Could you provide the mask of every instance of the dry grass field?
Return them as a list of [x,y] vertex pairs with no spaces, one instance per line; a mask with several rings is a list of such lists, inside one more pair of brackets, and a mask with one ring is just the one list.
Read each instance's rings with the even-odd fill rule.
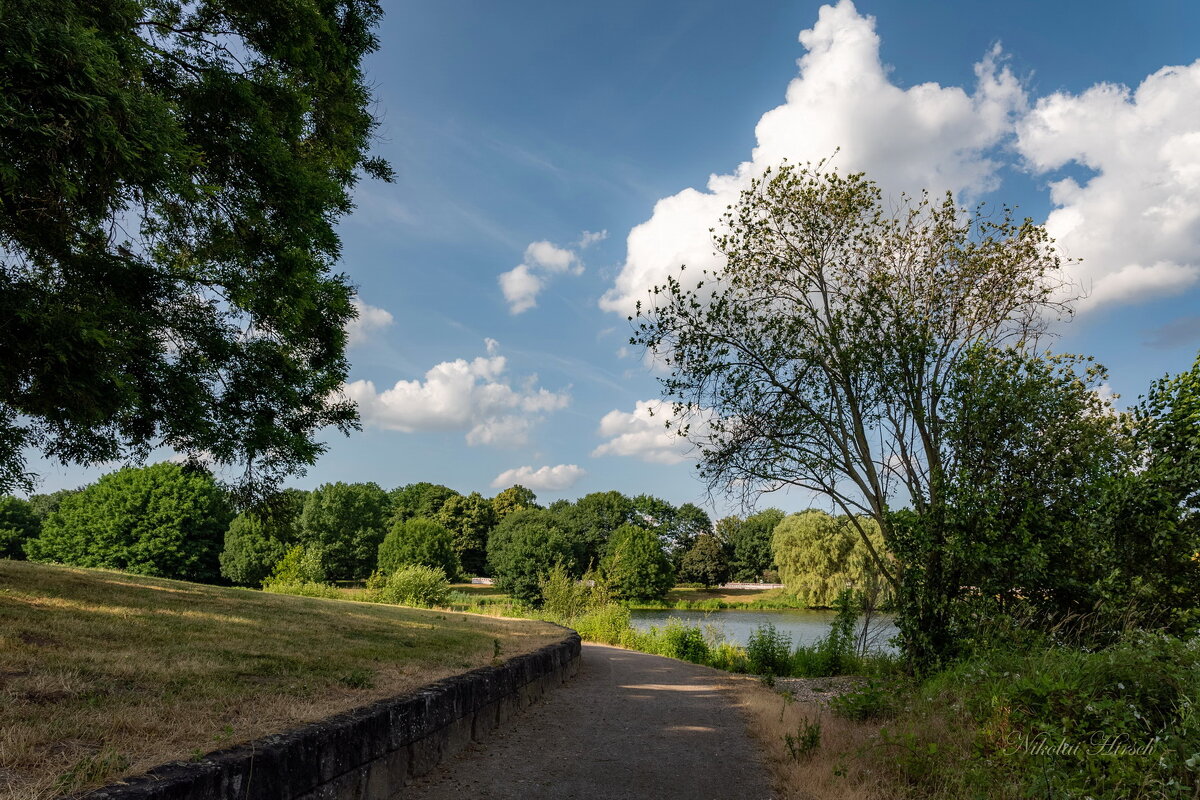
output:
[[0,560],[0,798],[38,800],[99,785],[170,760],[186,759],[402,693],[444,677],[537,648],[563,637],[562,630],[549,624],[355,602],[279,595],[108,572]]

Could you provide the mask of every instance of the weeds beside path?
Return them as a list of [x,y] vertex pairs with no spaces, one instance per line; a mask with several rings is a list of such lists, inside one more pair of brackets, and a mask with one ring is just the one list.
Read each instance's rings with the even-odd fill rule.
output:
[[502,800],[533,800],[537,798],[608,800],[631,798],[702,800],[706,798],[766,799],[773,795],[759,749],[751,742],[735,688],[736,682],[749,680],[706,667],[614,647],[585,643],[578,676],[526,711],[520,723],[502,731],[491,741],[474,746],[405,790],[405,797],[436,800],[474,796]]

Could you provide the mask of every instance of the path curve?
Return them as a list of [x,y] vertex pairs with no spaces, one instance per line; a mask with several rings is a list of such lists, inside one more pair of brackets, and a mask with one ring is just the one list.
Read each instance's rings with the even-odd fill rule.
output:
[[422,800],[458,800],[473,797],[492,800],[653,798],[657,800],[765,800],[771,797],[769,778],[760,755],[747,734],[745,721],[736,707],[730,678],[719,671],[665,658],[596,644],[584,644],[578,675],[546,695],[485,742],[474,745],[405,788],[402,796]]

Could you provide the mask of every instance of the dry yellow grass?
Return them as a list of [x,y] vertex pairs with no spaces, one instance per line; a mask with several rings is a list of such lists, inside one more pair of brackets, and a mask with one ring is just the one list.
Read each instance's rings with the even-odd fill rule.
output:
[[[855,722],[834,714],[823,703],[790,702],[778,692],[765,687],[757,679],[745,678],[737,683],[740,705],[748,720],[750,729],[766,756],[780,800],[891,800],[945,796],[944,788],[913,777],[905,768],[914,762],[897,759],[897,744],[885,742],[880,733],[881,727],[902,731],[914,724],[912,719],[877,722]],[[784,740],[787,735],[796,736],[806,723],[819,722],[821,730],[819,746],[795,758]],[[954,732],[945,728],[945,721],[938,717],[921,719],[922,736],[949,745],[954,739]]]
[[37,800],[95,786],[167,761],[188,758],[345,711],[493,661],[498,646],[504,659],[561,639],[563,630],[544,623],[273,594],[135,576],[110,571],[75,569],[0,560],[0,798]]

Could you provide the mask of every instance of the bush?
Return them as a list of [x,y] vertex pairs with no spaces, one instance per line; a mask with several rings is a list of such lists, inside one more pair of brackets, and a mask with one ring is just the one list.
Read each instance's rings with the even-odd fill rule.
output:
[[631,611],[626,607],[614,603],[594,608],[572,622],[572,626],[584,640],[620,646],[630,646],[634,632],[631,627]]
[[288,550],[276,565],[270,576],[262,581],[265,589],[274,586],[314,583],[325,583],[327,578],[322,551],[318,546],[311,545],[297,545]]
[[395,570],[387,579],[385,584],[377,591],[376,598],[381,602],[422,607],[445,606],[449,600],[450,584],[444,571],[440,568],[421,565],[407,565]]
[[749,662],[745,649],[728,642],[721,642],[711,649],[709,662],[712,667],[734,673],[742,674],[749,671]]
[[772,623],[767,623],[757,627],[750,635],[746,649],[746,653],[749,671],[759,675],[786,676],[790,673],[791,649],[791,641],[788,635],[778,631]]
[[430,519],[417,517],[402,521],[397,521],[378,547],[378,569],[389,576],[402,566],[417,565],[441,569],[448,578],[454,579],[459,571],[459,562],[454,545],[453,534],[443,526]]
[[86,567],[122,569],[133,573],[204,582],[219,581],[219,553],[232,515],[225,495],[207,471],[166,462],[142,468],[125,468],[105,476],[82,491],[64,497],[58,510],[47,516],[39,536],[26,542],[26,553],[32,560]]
[[665,627],[661,629],[651,628],[651,636],[654,641],[654,652],[660,655],[701,664],[708,664],[710,653],[702,631],[699,627],[685,625],[681,619],[669,618]]
[[892,703],[893,691],[876,681],[870,680],[865,684],[832,699],[831,706],[836,713],[848,719],[860,722],[888,715],[895,711]]

